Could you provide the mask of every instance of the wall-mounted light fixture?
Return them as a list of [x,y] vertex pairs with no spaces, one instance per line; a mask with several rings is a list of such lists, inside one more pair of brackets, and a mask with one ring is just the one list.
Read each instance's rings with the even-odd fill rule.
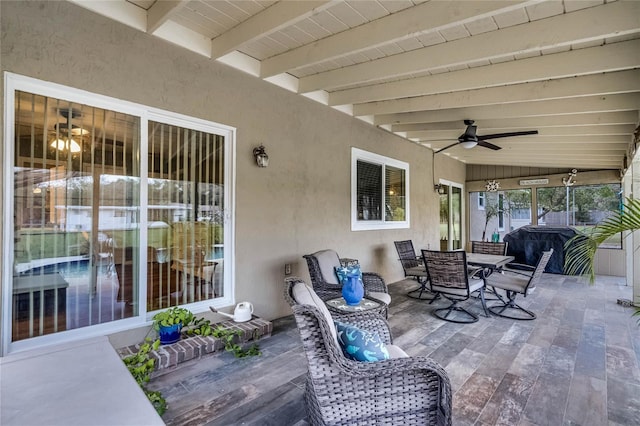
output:
[[259,167],[267,167],[269,163],[269,158],[267,154],[263,145],[259,145],[261,146],[254,148],[253,152],[256,162]]
[[446,193],[446,189],[445,185],[441,184],[436,184],[434,185],[434,189],[438,194],[442,195]]

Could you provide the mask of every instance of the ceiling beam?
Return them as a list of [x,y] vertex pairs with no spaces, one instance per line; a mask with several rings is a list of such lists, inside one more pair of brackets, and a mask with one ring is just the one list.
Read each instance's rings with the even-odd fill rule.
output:
[[268,7],[259,13],[251,17],[227,31],[212,40],[211,53],[212,58],[218,58],[239,48],[245,44],[275,32],[281,29],[294,24],[296,22],[306,18],[335,4],[335,0],[307,0],[305,1],[280,1]]
[[640,40],[632,40],[607,45],[552,54],[457,71],[338,91],[329,93],[329,106],[373,101],[474,89],[544,80],[636,68],[640,67]]
[[[554,115],[531,117],[498,118],[496,119],[491,118],[475,122],[483,133],[487,133],[485,129],[497,128],[508,129],[537,128],[539,130],[545,127],[597,125],[625,124],[630,125],[637,125],[638,119],[638,113],[635,111],[623,111],[619,112],[605,112],[576,114]],[[461,133],[465,127],[461,121],[457,120],[455,121],[446,121],[431,123],[416,123],[396,124],[391,126],[391,132],[404,132],[430,130],[436,131],[441,130],[457,130]]]
[[144,9],[125,0],[97,1],[75,0],[69,0],[70,2],[82,7],[93,12],[134,28],[141,31],[146,32],[147,28],[147,13]]
[[384,124],[417,123],[445,121],[470,119],[479,120],[497,117],[501,118],[531,116],[540,116],[560,114],[570,114],[594,112],[623,111],[635,111],[640,109],[640,93],[620,94],[549,100],[542,102],[528,102],[504,104],[487,106],[446,109],[433,111],[426,111],[392,114],[382,114],[374,117],[374,124],[379,125]]
[[511,166],[532,167],[541,168],[545,167],[554,168],[565,168],[590,169],[611,169],[616,170],[620,169],[622,165],[622,161],[604,160],[585,160],[575,161],[571,158],[550,159],[541,159],[537,161],[528,159],[516,159],[500,160],[490,157],[479,159],[464,159],[451,156],[470,165],[474,164]]
[[424,3],[398,12],[342,32],[337,33],[317,41],[269,58],[262,62],[262,78],[307,66],[348,54],[399,41],[403,39],[437,31],[455,25],[460,25],[477,18],[510,11],[530,4],[534,4],[539,1],[486,1],[482,2],[472,1],[441,2],[437,1]]
[[609,94],[640,91],[640,69],[630,70],[565,78],[472,90],[374,102],[353,105],[353,115],[357,116],[430,110],[515,102],[533,101],[569,97]]
[[165,0],[163,1],[156,1],[147,11],[147,26],[146,31],[151,34],[152,34],[162,25],[166,22],[186,4],[189,0]]
[[395,77],[399,77],[429,70],[450,68],[474,62],[490,60],[589,41],[640,31],[640,1],[626,2],[622,1],[602,5],[527,23],[484,33],[461,39],[413,50],[382,58],[311,75],[301,78],[299,82],[300,92],[307,92],[321,89],[330,90],[341,87]]

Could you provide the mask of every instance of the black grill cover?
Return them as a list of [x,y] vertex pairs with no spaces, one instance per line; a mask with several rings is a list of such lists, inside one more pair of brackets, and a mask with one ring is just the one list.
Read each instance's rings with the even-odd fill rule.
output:
[[570,239],[578,233],[574,228],[570,227],[531,226],[522,227],[511,232],[505,235],[503,240],[508,243],[508,255],[515,256],[515,262],[535,266],[543,252],[553,248],[554,252],[545,269],[545,272],[562,274],[564,270],[565,253],[564,244]]

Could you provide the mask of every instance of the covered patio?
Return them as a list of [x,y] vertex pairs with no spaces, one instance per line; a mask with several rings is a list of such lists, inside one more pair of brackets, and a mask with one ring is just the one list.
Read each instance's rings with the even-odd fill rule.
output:
[[[403,280],[390,285],[392,300],[389,311],[389,320],[396,344],[406,349],[409,354],[429,356],[441,363],[449,374],[453,390],[453,425],[551,425],[570,424],[593,425],[632,425],[640,423],[640,328],[631,316],[634,309],[617,304],[617,299],[629,299],[631,291],[622,278],[599,276],[592,286],[578,278],[546,273],[536,291],[520,302],[538,314],[536,321],[517,321],[496,317],[481,317],[477,323],[464,325],[441,321],[430,313],[440,302],[432,304],[406,297],[406,292],[417,285],[413,280]],[[288,316],[274,321],[273,336],[260,343],[262,352],[260,357],[239,360],[228,354],[203,359],[195,363],[181,365],[177,370],[153,380],[151,386],[165,394],[170,408],[162,418],[168,425],[223,425],[234,424],[257,425],[307,425],[303,400],[306,360],[293,317]],[[469,301],[473,311],[481,312],[479,301]]]
[[[640,425],[640,326],[618,299],[628,299],[640,306],[640,231],[622,237],[615,248],[597,250],[595,286],[573,276],[546,274],[534,294],[518,301],[539,315],[533,322],[481,316],[477,323],[462,325],[441,321],[430,313],[438,305],[405,297],[418,284],[405,278],[392,241],[412,239],[417,249],[466,250],[477,237],[470,224],[489,200],[485,193],[525,190],[532,194],[525,221],[537,226],[537,189],[569,189],[575,176],[578,186],[613,185],[620,200],[640,195],[640,2],[599,0],[455,1],[389,0],[343,1],[70,0],[66,1],[1,1],[3,96],[1,236],[0,367],[42,355],[44,372],[56,372],[56,348],[72,349],[93,343],[112,360],[108,371],[93,369],[84,353],[75,354],[84,364],[67,357],[62,382],[71,389],[37,411],[21,385],[37,392],[57,384],[29,368],[13,373],[14,382],[3,381],[3,392],[20,400],[0,421],[22,426],[30,413],[42,423],[67,425],[80,414],[82,424],[106,422],[95,413],[110,412],[113,424],[144,424],[121,407],[114,411],[101,394],[118,397],[143,419],[175,425],[306,424],[303,396],[306,362],[291,309],[282,296],[283,279],[292,275],[310,281],[303,255],[327,248],[358,259],[364,271],[379,273],[390,285],[389,319],[396,343],[412,355],[430,356],[445,367],[453,384],[453,425]],[[156,312],[170,299],[200,315],[210,315],[210,306],[228,312],[239,302],[252,301],[256,315],[274,323],[273,335],[261,342],[262,356],[242,360],[225,353],[186,363],[150,384],[167,397],[170,409],[160,420],[118,358],[115,349],[142,342]],[[97,262],[83,252],[81,272],[53,291],[53,314],[40,316],[29,294],[25,336],[16,333],[14,296],[22,266],[74,255],[88,229],[87,253],[107,254],[108,292],[95,291]],[[193,255],[191,282],[180,276],[181,290],[164,294],[151,278],[166,268],[166,249]],[[181,222],[187,217],[196,225],[204,225],[211,253],[171,241],[187,241]],[[112,232],[123,255],[97,250],[101,219],[109,229],[129,225],[134,232]],[[358,186],[358,162],[379,174],[373,189]],[[177,149],[156,131],[196,134]],[[66,239],[59,245],[29,235],[50,233]],[[75,179],[78,186],[63,190],[42,180],[67,184]],[[83,142],[80,153],[74,152],[71,135]],[[179,193],[188,187],[194,207]],[[174,192],[163,180],[180,181]],[[480,312],[479,302],[470,300],[471,310]]]

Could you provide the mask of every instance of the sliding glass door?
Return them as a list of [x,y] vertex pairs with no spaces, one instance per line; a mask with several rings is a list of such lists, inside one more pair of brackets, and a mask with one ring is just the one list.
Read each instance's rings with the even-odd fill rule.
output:
[[440,210],[440,251],[462,249],[462,187],[451,183],[441,183],[442,191],[439,198]]
[[6,205],[13,210],[13,215],[4,219],[5,261],[13,266],[4,270],[3,346],[28,347],[34,338],[56,342],[53,335],[99,334],[130,324],[134,326],[145,323],[155,310],[186,304],[195,312],[232,303],[233,265],[232,228],[231,159],[233,130],[209,122],[85,93],[23,77],[13,76],[8,79],[7,101],[9,116],[4,163],[6,182],[10,182]]
[[[114,260],[121,258],[127,247],[136,246],[139,239],[138,221],[140,172],[138,162],[140,144],[139,121],[137,117],[80,104],[18,91],[15,97],[14,218],[12,328],[12,341],[127,318],[138,314],[137,291],[133,291],[128,304],[124,302],[123,288],[119,283]],[[130,274],[131,289],[137,289],[135,274]]]

